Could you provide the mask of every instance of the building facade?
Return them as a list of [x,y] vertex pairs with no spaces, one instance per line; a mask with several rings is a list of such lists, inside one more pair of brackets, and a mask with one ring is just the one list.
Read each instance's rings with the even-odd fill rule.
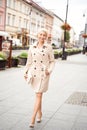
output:
[[5,23],[6,11],[6,0],[0,0],[0,31],[4,31],[5,29]]
[[52,39],[52,43],[58,46],[59,48],[61,45],[61,40],[63,32],[62,28],[61,30],[61,25],[65,22],[55,14],[54,14],[53,27],[52,33],[53,37]]
[[15,40],[15,39],[19,40],[20,44],[21,45],[25,46],[31,44],[29,43],[33,43],[37,38],[37,33],[40,28],[42,28],[42,27],[47,29],[49,34],[49,41],[52,40],[51,42],[56,43],[60,42],[61,38],[61,32],[62,34],[60,27],[63,22],[63,20],[62,20],[52,12],[42,7],[33,1],[31,0],[1,0],[3,3],[4,20],[3,25],[1,25],[2,30],[4,30],[9,33],[9,38]]
[[51,14],[50,14],[44,9],[38,5],[34,2],[30,0],[31,1],[27,0],[7,0],[6,15],[6,30],[10,35],[11,38],[15,38],[20,39],[20,41],[22,44],[23,45],[29,44],[29,42],[33,43],[37,38],[36,35],[36,31],[37,33],[39,29],[43,27],[43,28],[47,28],[50,33],[52,30],[52,24],[53,18]]

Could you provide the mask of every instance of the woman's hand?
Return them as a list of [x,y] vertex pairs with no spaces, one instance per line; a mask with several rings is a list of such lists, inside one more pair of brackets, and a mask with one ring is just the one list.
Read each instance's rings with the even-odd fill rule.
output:
[[27,80],[28,77],[26,72],[24,75],[25,80]]
[[48,70],[46,68],[45,73],[47,75],[49,75],[50,74]]

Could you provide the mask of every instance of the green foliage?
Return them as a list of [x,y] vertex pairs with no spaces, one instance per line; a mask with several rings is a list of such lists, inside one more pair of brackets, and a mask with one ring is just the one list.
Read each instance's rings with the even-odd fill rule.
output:
[[4,52],[0,51],[0,60],[6,60],[7,58],[6,54]]
[[17,57],[22,58],[27,58],[28,57],[28,53],[27,52],[23,52]]
[[16,56],[12,56],[12,59],[18,59],[18,57]]
[[58,51],[56,50],[55,49],[54,54],[58,54]]

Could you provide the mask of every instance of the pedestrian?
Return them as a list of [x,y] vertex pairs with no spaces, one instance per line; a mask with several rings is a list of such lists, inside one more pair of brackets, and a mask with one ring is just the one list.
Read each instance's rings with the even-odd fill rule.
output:
[[87,45],[85,48],[85,53],[87,56]]
[[28,53],[27,63],[26,64],[24,72],[24,77],[27,81],[28,77],[28,73],[31,73],[33,79],[31,83],[31,85],[33,89],[35,92],[36,97],[35,101],[34,108],[30,124],[31,125],[29,126],[33,128],[35,123],[36,115],[37,117],[37,122],[39,123],[41,122],[42,114],[42,97],[43,93],[47,91],[48,90],[48,86],[50,75],[53,69],[55,63],[54,60],[54,56],[51,44],[49,44],[45,41],[47,41],[47,34],[48,36],[47,30],[43,28],[44,29],[42,29],[38,32],[37,37],[38,38],[37,42],[36,42],[31,45],[30,46]]

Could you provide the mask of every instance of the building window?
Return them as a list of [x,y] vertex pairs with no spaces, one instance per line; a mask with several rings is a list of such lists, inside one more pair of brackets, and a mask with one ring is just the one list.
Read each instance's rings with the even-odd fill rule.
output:
[[28,27],[28,20],[26,18],[25,25],[26,30]]
[[24,19],[24,28],[26,28],[26,19]]
[[3,6],[3,0],[0,0],[0,6]]
[[20,10],[22,13],[22,3],[20,1]]
[[2,15],[0,15],[0,26],[2,23]]
[[16,25],[15,24],[15,15],[13,15],[12,18],[12,26]]
[[26,5],[24,5],[24,12],[26,15]]
[[15,9],[15,5],[16,1],[14,0],[13,1],[13,9]]
[[8,17],[7,24],[10,25],[11,19],[11,14],[8,13]]
[[11,7],[11,4],[12,0],[7,0],[7,6],[10,7]]
[[28,26],[28,20],[26,19],[24,19],[24,28],[28,29],[27,28]]
[[22,12],[25,13],[26,6],[23,4],[22,5]]
[[21,17],[19,17],[19,25],[18,25],[20,29],[21,27]]

